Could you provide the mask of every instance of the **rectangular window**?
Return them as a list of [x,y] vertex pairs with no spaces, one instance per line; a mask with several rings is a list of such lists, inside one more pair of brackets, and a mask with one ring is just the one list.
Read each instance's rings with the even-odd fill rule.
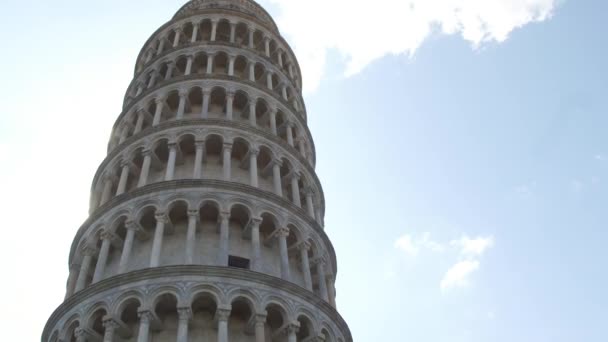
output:
[[250,261],[249,259],[231,255],[229,256],[228,265],[229,267],[233,267],[245,269],[249,269],[250,265]]

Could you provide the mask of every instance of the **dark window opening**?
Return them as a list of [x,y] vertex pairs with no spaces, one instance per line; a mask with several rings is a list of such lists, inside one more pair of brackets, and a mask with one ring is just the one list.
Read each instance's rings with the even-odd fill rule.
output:
[[249,269],[250,265],[250,261],[249,259],[231,255],[229,256],[228,265],[229,267],[233,267],[245,269]]

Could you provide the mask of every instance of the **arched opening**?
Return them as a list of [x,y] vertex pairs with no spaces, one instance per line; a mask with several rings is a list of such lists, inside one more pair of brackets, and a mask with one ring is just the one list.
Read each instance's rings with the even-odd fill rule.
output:
[[178,57],[175,63],[175,66],[173,70],[173,78],[177,77],[184,76],[186,72],[188,57],[183,55]]
[[120,305],[118,310],[119,318],[123,325],[127,329],[118,329],[116,333],[123,341],[128,342],[132,342],[137,334],[139,326],[138,311],[141,306],[141,304],[139,300],[135,298],[130,298],[125,301]]
[[179,94],[177,90],[174,90],[169,93],[165,102],[168,111],[168,115],[169,119],[175,119],[176,117],[180,99]]
[[233,104],[233,119],[240,121],[246,120],[245,115],[248,109],[248,102],[249,102],[247,93],[239,89],[235,94]]
[[218,75],[228,75],[229,67],[229,59],[228,55],[224,52],[219,52],[214,56],[213,74]]
[[238,297],[231,302],[231,312],[229,320],[229,324],[231,335],[229,340],[238,341],[245,341],[250,340],[250,335],[254,334],[254,325],[250,324],[255,318],[255,310],[253,305],[246,297]]
[[289,199],[287,200],[292,200],[291,181],[290,177],[292,177],[293,167],[290,161],[285,158],[281,159],[282,164],[280,170],[281,177],[282,183],[283,197]]
[[280,260],[278,248],[278,244],[276,243],[276,239],[269,239],[279,227],[278,222],[275,216],[269,213],[264,213],[261,215],[262,221],[260,224],[260,239],[263,243],[261,249],[261,258],[263,261],[261,264],[261,272],[280,277],[281,273],[280,264]]
[[216,299],[211,293],[202,292],[195,295],[192,302],[191,308],[193,316],[190,326],[190,332],[189,336],[191,341],[217,341],[217,333],[215,320],[218,306]]
[[107,311],[103,308],[96,311],[90,316],[88,326],[89,330],[89,334],[93,334],[97,339],[103,339],[104,333],[103,318],[107,315]]
[[257,29],[254,33],[253,37],[254,49],[256,50],[263,55],[265,55],[265,50],[264,35],[262,31],[258,30]]
[[268,146],[263,145],[260,146],[257,161],[259,172],[258,171],[259,177],[258,181],[259,183],[259,188],[271,192],[274,190],[273,185],[273,180],[272,167],[271,163],[273,159],[273,153]]
[[65,341],[68,342],[77,342],[77,339],[75,335],[76,330],[80,327],[79,321],[75,320],[69,324],[65,332]]
[[250,269],[251,265],[250,259],[251,253],[251,244],[243,241],[245,231],[248,226],[251,216],[249,209],[241,204],[235,204],[230,211],[230,219],[229,223],[231,240],[230,238],[229,255],[229,266],[246,269]]
[[203,96],[203,92],[202,88],[198,87],[193,87],[188,94],[188,104],[185,111],[185,117],[194,118],[199,117],[202,110]]
[[206,138],[205,144],[205,161],[203,165],[204,170],[203,174],[205,178],[218,179],[222,179],[223,175],[223,172],[221,164],[222,160],[223,142],[224,142],[222,137],[218,135],[211,135]]
[[297,319],[300,325],[300,327],[296,336],[296,340],[297,342],[301,342],[305,340],[307,338],[313,337],[314,333],[314,327],[312,321],[307,316],[301,315]]
[[171,234],[171,238],[167,239],[163,243],[163,248],[161,260],[163,265],[173,265],[184,264],[185,257],[184,250],[188,226],[188,203],[184,201],[180,200],[171,203],[168,209],[168,213],[171,229],[165,229]]
[[[283,308],[276,304],[271,304],[266,307],[267,316],[265,328],[266,332],[265,333],[266,336],[274,336],[284,325],[288,323],[287,320],[287,316]],[[272,341],[280,342],[278,340],[272,339]]]
[[155,143],[153,148],[153,152],[158,162],[156,167],[151,169],[152,172],[149,172],[148,183],[152,183],[164,181],[167,167],[169,154],[168,139],[164,138]]
[[248,153],[250,149],[249,143],[242,138],[235,138],[233,142],[231,154],[232,162],[233,168],[232,166],[231,180],[246,184],[250,184],[249,164]]
[[249,37],[248,32],[249,31],[247,25],[244,23],[238,23],[236,27],[235,34],[235,44],[242,47],[247,47],[248,45],[248,41]]
[[195,55],[195,57],[193,61],[192,72],[194,74],[200,74],[198,75],[206,74],[208,61],[208,56],[206,53],[202,52]]
[[209,115],[210,118],[224,118],[226,114],[226,92],[224,88],[216,87],[212,89],[210,98]]
[[211,40],[212,24],[211,19],[207,19],[202,21],[200,28],[200,36],[201,40],[205,42],[209,42]]
[[216,41],[221,42],[229,43],[230,41],[230,37],[231,27],[229,21],[225,19],[223,19],[218,22],[216,34]]
[[189,179],[193,178],[193,174],[195,158],[196,151],[195,144],[195,136],[191,134],[185,134],[178,139],[178,147],[179,155],[177,161],[178,166],[175,170],[175,179]]
[[156,298],[154,307],[154,311],[159,320],[161,326],[161,330],[151,330],[151,341],[175,341],[177,334],[178,321],[177,306],[177,299],[175,295],[171,293],[165,293]]
[[248,69],[247,64],[248,66],[248,62],[247,59],[243,56],[237,56],[234,63],[234,76],[240,79],[247,79]]

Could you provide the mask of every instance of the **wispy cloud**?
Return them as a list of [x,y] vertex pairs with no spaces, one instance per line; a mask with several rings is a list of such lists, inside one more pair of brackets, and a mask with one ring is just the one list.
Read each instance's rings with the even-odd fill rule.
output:
[[451,267],[445,274],[443,278],[440,283],[440,287],[442,291],[446,291],[455,288],[461,287],[465,287],[469,285],[469,278],[471,274],[478,270],[480,265],[479,261],[475,260],[464,260],[460,261]]
[[465,287],[470,284],[470,276],[480,268],[482,256],[490,249],[494,246],[495,240],[493,236],[479,236],[472,238],[467,235],[462,235],[459,239],[454,239],[444,243],[433,240],[429,231],[417,236],[409,234],[404,234],[394,241],[394,247],[409,257],[418,257],[421,252],[426,251],[437,253],[445,253],[454,263],[444,274],[439,284],[441,291],[445,293],[453,289]]
[[410,256],[417,256],[421,250],[428,250],[434,252],[441,252],[445,249],[443,245],[431,239],[430,233],[426,232],[420,236],[416,238],[408,234],[404,234],[395,241],[394,246],[401,251]]
[[357,74],[371,62],[388,54],[405,54],[412,55],[433,32],[459,35],[475,47],[487,42],[504,42],[512,31],[533,22],[543,22],[551,16],[558,0],[377,0],[372,3],[365,1],[341,0],[267,0],[279,6],[280,12],[278,20],[280,26],[292,39],[304,73],[306,90],[315,90],[324,73],[327,51],[334,48],[347,59],[346,75]]
[[474,257],[481,256],[485,251],[493,246],[494,242],[494,238],[490,236],[491,237],[485,237],[469,238],[468,236],[464,236],[459,239],[450,241],[450,245],[451,245],[461,249],[461,254]]
[[443,292],[456,288],[467,287],[470,281],[470,276],[480,268],[480,260],[486,251],[493,247],[494,243],[494,236],[470,238],[465,235],[460,238],[450,242],[450,245],[459,250],[460,260],[453,265],[445,274],[440,283],[440,287]]

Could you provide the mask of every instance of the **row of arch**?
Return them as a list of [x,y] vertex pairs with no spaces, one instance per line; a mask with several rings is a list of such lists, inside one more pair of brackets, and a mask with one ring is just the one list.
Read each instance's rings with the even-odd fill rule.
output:
[[257,60],[246,53],[235,53],[228,48],[216,47],[211,47],[202,51],[180,51],[166,56],[155,62],[134,79],[126,92],[125,107],[144,92],[181,77],[188,76],[213,77],[221,76],[235,78],[254,83],[272,93],[277,97],[288,103],[292,110],[300,115],[305,116],[305,108],[297,90],[293,88],[285,78],[275,68],[268,66],[266,62]]
[[286,199],[307,212],[310,217],[322,224],[322,193],[313,179],[314,175],[309,175],[306,168],[283,151],[269,143],[236,131],[230,132],[218,129],[184,130],[180,129],[180,133],[166,132],[133,142],[123,154],[117,155],[100,169],[93,182],[90,211],[92,212],[115,197],[153,183],[181,179],[213,179],[243,183]]
[[341,342],[345,341],[344,334],[332,324],[330,319],[319,311],[288,297],[273,294],[239,287],[223,289],[213,284],[199,284],[184,289],[174,285],[158,286],[148,292],[137,289],[124,290],[117,297],[98,301],[83,308],[81,313],[68,314],[64,323],[54,329],[47,341],[51,342],[118,341],[126,342],[145,341],[171,341],[184,342],[196,340],[225,342],[229,341],[302,342],[312,341]]
[[[305,288],[335,306],[335,296],[333,262],[319,235],[305,223],[283,215],[271,206],[256,205],[257,201],[238,198],[207,195],[201,199],[200,192],[192,192],[155,199],[159,195],[143,199],[129,207],[122,207],[106,215],[107,219],[92,224],[85,234],[79,237],[75,254],[70,263],[77,266],[71,268],[67,286],[66,298],[105,278],[143,268],[187,264],[195,264],[240,267],[282,278]],[[248,263],[244,265],[231,264],[231,257]]]
[[116,125],[112,133],[108,147],[109,151],[121,144],[129,138],[151,127],[155,127],[164,122],[189,119],[218,119],[241,123],[264,131],[277,137],[288,145],[296,149],[300,154],[312,164],[314,160],[313,145],[307,134],[307,128],[298,120],[294,119],[288,110],[276,105],[276,102],[257,95],[254,90],[239,88],[230,88],[221,84],[209,87],[194,83],[166,87],[162,92],[153,93],[141,100],[139,105],[131,108]]
[[222,42],[253,51],[268,59],[284,72],[295,83],[297,88],[301,90],[301,79],[295,57],[284,51],[290,51],[285,42],[275,38],[277,36],[263,28],[243,19],[234,16],[229,19],[223,18],[218,15],[205,15],[176,22],[164,28],[156,34],[156,38],[147,44],[142,51],[143,61],[138,60],[137,72],[141,72],[145,65],[149,64],[154,58],[172,49],[202,42]]

